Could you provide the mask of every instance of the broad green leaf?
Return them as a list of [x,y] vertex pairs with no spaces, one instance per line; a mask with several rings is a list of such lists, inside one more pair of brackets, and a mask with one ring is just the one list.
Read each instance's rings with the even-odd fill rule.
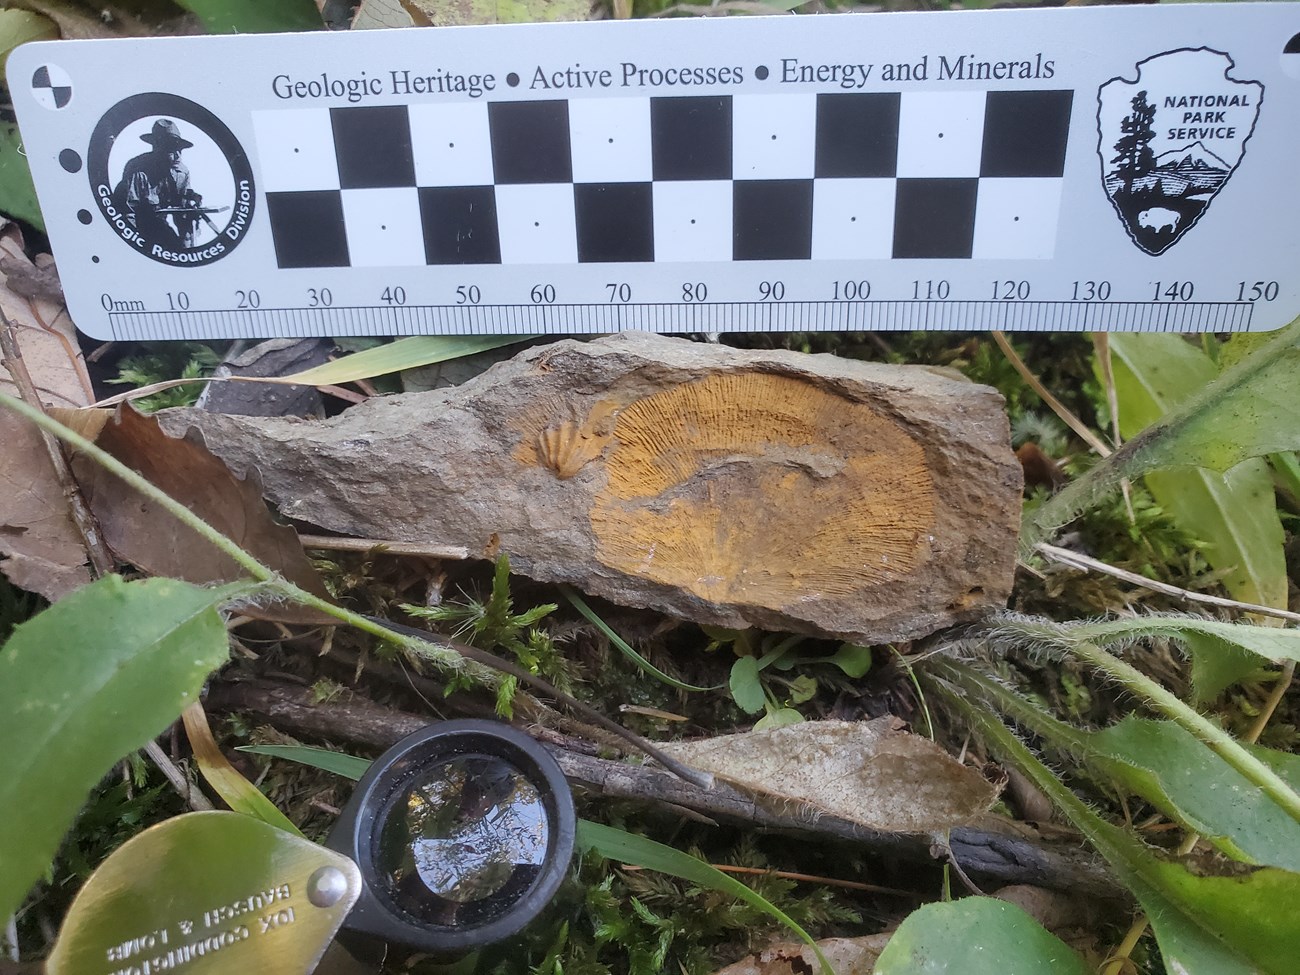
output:
[[240,746],[237,751],[279,758],[310,766],[354,780],[359,780],[371,763],[369,760],[312,746],[292,745],[256,745],[252,746]]
[[1294,421],[1300,413],[1300,384],[1294,381],[1300,362],[1300,319],[1279,331],[1272,340],[1223,372],[1217,379],[1194,392],[1157,423],[1127,442],[1124,447],[1039,507],[1027,521],[1021,542],[1025,552],[1118,486],[1122,480],[1173,467],[1201,467],[1224,472],[1247,459],[1300,449],[1300,424]]
[[788,916],[752,889],[697,858],[671,847],[622,830],[584,820],[578,820],[575,845],[582,851],[590,851],[609,859],[636,865],[687,880],[700,886],[731,895],[763,911],[789,928],[802,940],[814,949],[822,966],[823,975],[834,975],[825,958],[809,934]]
[[813,698],[818,690],[818,682],[808,674],[802,674],[789,683],[789,689],[792,702],[796,704],[805,703]]
[[[1084,733],[1084,750],[1075,757],[1104,769],[1134,792],[1196,832],[1224,852],[1242,861],[1272,866],[1300,873],[1300,826],[1247,779],[1188,732],[1171,722],[1126,717],[1115,725],[1098,732]],[[1300,790],[1300,757],[1249,743],[1246,747],[1294,787]]]
[[729,680],[729,689],[734,702],[746,713],[755,714],[763,710],[766,700],[759,674],[758,661],[755,657],[746,656],[737,659],[731,669]]
[[[1205,557],[1211,566],[1222,573],[1222,583],[1232,597],[1241,601],[1286,608],[1287,582],[1282,527],[1277,513],[1271,474],[1266,460],[1257,457],[1246,460],[1223,473],[1203,468],[1182,468],[1148,473],[1145,480],[1154,497],[1184,529],[1206,543]],[[1176,335],[1118,333],[1110,338],[1121,431],[1125,438],[1132,438],[1218,378],[1218,369],[1207,353]]]
[[848,643],[844,643],[835,654],[825,661],[835,665],[849,677],[855,679],[863,677],[870,669],[872,662],[872,652],[870,647]]
[[59,38],[59,28],[53,21],[39,14],[17,9],[0,9],[0,81],[7,85],[5,67],[8,56],[14,48],[29,41],[55,39]]
[[783,707],[769,709],[765,715],[755,724],[753,730],[759,732],[794,724],[800,724],[805,720],[802,714],[793,708]]
[[313,0],[176,0],[177,4],[197,15],[208,32],[216,34],[241,33],[262,33],[317,30],[324,28],[321,15]]
[[1132,834],[1101,819],[992,714],[938,685],[934,685],[995,750],[1014,763],[1056,804],[1107,860],[1120,880],[1134,892],[1152,924],[1168,971],[1180,975],[1291,975],[1295,970],[1295,952],[1300,940],[1300,915],[1292,908],[1300,899],[1300,874],[1269,867],[1226,876],[1194,874],[1179,863],[1161,858]]
[[20,150],[22,141],[17,127],[11,124],[0,124],[0,212],[10,217],[24,221],[42,230],[44,226],[27,160]]
[[245,586],[204,589],[166,578],[127,583],[111,575],[79,590],[16,629],[0,653],[0,823],[0,918],[9,916],[48,865],[87,794],[118,760],[162,732],[197,697],[206,676],[227,659],[226,631],[215,606]]
[[876,963],[873,975],[944,975],[960,971],[961,975],[1094,975],[1085,960],[1018,906],[991,897],[968,897],[955,902],[926,904],[909,915],[895,931]]
[[[1112,781],[1119,791],[1140,796],[1167,815],[1195,831],[1226,854],[1242,861],[1300,872],[1300,827],[1293,818],[1243,775],[1190,733],[1174,723],[1127,716],[1116,724],[1099,731],[1083,731],[1060,721],[1036,704],[965,665],[943,660],[932,668],[981,697],[994,711],[1004,714],[1033,732],[1062,754]],[[1300,788],[1300,757],[1252,744],[1243,743],[1243,747],[1295,788]]]
[[462,336],[419,336],[404,338],[285,377],[280,381],[303,385],[332,385],[375,377],[461,357],[528,340],[534,336],[466,335]]

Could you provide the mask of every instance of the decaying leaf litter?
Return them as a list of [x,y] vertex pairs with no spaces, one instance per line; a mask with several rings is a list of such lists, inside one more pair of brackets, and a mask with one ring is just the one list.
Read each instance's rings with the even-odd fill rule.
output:
[[[76,415],[77,427],[304,590],[376,617],[430,625],[616,717],[716,776],[712,785],[682,781],[525,681],[452,676],[283,599],[249,594],[224,602],[233,659],[205,690],[222,746],[253,743],[276,758],[227,753],[307,835],[321,836],[347,790],[300,743],[365,756],[436,716],[500,714],[546,740],[583,798],[583,813],[718,861],[818,938],[820,954],[789,939],[763,911],[694,883],[585,856],[559,909],[563,919],[526,947],[524,968],[488,958],[482,970],[810,972],[825,958],[839,972],[903,972],[942,957],[981,972],[979,952],[1044,973],[1091,970],[1121,947],[1106,971],[1285,971],[1300,934],[1280,907],[1294,890],[1295,786],[1290,633],[1123,618],[1189,608],[1181,600],[1041,561],[1033,545],[1046,539],[1183,587],[1285,608],[1297,494],[1293,329],[1268,342],[1115,335],[1095,359],[1082,339],[1034,337],[1022,352],[1054,393],[1102,437],[1115,428],[1135,443],[1097,465],[982,338],[948,336],[746,338],[749,349],[647,337],[537,344],[447,391],[382,398],[365,382],[348,396],[364,402],[325,422],[194,413]],[[10,581],[76,608],[71,592],[106,569],[61,499],[78,487],[100,542],[126,573],[213,584],[239,576],[239,562],[202,544],[153,500],[127,490],[83,454],[61,473],[34,428],[4,409],[0,565]],[[29,375],[28,400],[82,409],[96,399],[50,266],[9,225],[0,301]],[[67,897],[67,870],[17,911],[22,957],[38,959]],[[1070,486],[1056,498],[1031,489],[1015,587],[1019,477],[1012,449],[1046,460]],[[1218,718],[1231,734],[1214,732],[1111,662],[1111,649]],[[124,10],[104,28],[54,2],[29,7],[68,36],[136,29]],[[366,2],[366,17],[449,23],[484,13]],[[196,3],[166,30],[231,29],[221,4]],[[53,829],[78,806],[71,779],[41,820]],[[43,789],[39,764],[4,777],[18,791]],[[949,367],[1000,389],[1005,403],[983,386],[898,363]],[[1049,771],[991,716],[1013,722],[1051,764]],[[1132,924],[1133,898],[1155,920],[1155,942]],[[1154,383],[1143,367],[1156,357],[1176,365]],[[113,807],[101,785],[84,816]],[[1251,794],[1252,804],[1216,803],[1217,792]],[[294,529],[321,545],[309,563]],[[492,19],[538,19],[497,5]],[[1004,905],[976,895],[1009,884]],[[1079,624],[1054,629],[1023,612]],[[1087,618],[1119,616],[1109,631]],[[593,606],[600,628],[575,609]]]

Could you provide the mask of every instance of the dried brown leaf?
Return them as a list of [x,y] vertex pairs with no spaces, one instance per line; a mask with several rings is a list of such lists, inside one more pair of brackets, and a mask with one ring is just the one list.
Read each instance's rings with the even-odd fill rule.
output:
[[992,806],[999,791],[976,771],[959,763],[933,742],[902,730],[902,722],[890,715],[867,722],[813,721],[760,731],[659,746],[671,755],[734,784],[779,801],[799,803],[815,814],[830,814],[882,832],[930,833],[969,823]]
[[[238,479],[205,448],[197,433],[181,439],[166,435],[154,419],[123,406],[101,432],[96,444],[139,473],[261,561],[311,593],[328,599],[324,585],[308,560],[293,528],[276,524],[265,504],[255,479]],[[74,456],[73,468],[110,549],[121,560],[155,575],[167,575],[200,584],[232,581],[245,575],[231,558],[197,538],[193,531],[85,456]],[[263,610],[259,615],[291,622],[318,621],[318,614],[283,606]]]
[[[35,265],[26,257],[17,227],[11,224],[0,236],[0,308],[16,329],[17,343],[42,403],[47,406],[74,408],[86,406],[94,401],[93,389],[87,373],[74,326],[60,297],[52,299],[47,296],[51,280],[57,283],[51,257],[43,254]],[[0,374],[0,388],[13,394],[14,389],[7,372]]]
[[0,571],[16,586],[54,601],[90,581],[86,552],[38,428],[8,411],[0,409],[0,508]]
[[[806,975],[820,970],[819,960],[811,947],[802,943],[777,943],[717,971],[714,975]],[[837,975],[871,975],[877,959],[889,940],[890,934],[877,934],[858,938],[831,938],[818,941],[817,945]]]

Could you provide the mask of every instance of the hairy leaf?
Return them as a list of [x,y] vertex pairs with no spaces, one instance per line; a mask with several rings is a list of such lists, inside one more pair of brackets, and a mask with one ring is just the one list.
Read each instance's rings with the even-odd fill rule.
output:
[[[1206,544],[1205,558],[1220,574],[1222,584],[1234,599],[1286,609],[1288,584],[1283,547],[1284,534],[1276,506],[1271,468],[1265,459],[1254,456],[1223,472],[1200,467],[1152,471],[1145,478],[1151,493],[1181,527]],[[1178,336],[1161,334],[1118,334],[1110,337],[1121,431],[1126,438],[1133,436],[1218,379],[1218,368],[1207,353]],[[1193,659],[1201,665],[1195,684],[1199,700],[1210,699],[1255,668],[1254,661],[1230,651],[1207,661],[1193,645]]]
[[1061,782],[1028,748],[988,711],[938,688],[997,752],[1015,763],[1066,815],[1108,861],[1120,880],[1134,892],[1152,924],[1167,970],[1182,975],[1287,975],[1294,971],[1295,944],[1300,944],[1300,918],[1291,907],[1300,897],[1300,874],[1270,867],[1222,876],[1194,874],[1180,863],[1162,858],[1129,832],[1104,821]]
[[954,902],[926,904],[909,915],[896,930],[876,963],[873,975],[942,975],[958,971],[965,975],[1092,975],[1092,970],[1085,960],[1020,908],[992,897],[970,897]]
[[1300,412],[1300,386],[1294,379],[1300,360],[1300,319],[1279,331],[1272,340],[1223,373],[1217,380],[1199,389],[1158,422],[1128,442],[1124,447],[1038,508],[1026,524],[1021,549],[1027,551],[1096,502],[1126,478],[1136,478],[1154,470],[1178,467],[1202,467],[1223,472],[1250,458],[1300,448],[1300,426],[1294,419]]
[[0,918],[9,916],[48,865],[87,793],[116,761],[162,732],[197,695],[207,674],[227,660],[226,632],[215,607],[237,589],[204,589],[166,578],[129,583],[110,575],[79,590],[18,628],[0,652],[0,822]]

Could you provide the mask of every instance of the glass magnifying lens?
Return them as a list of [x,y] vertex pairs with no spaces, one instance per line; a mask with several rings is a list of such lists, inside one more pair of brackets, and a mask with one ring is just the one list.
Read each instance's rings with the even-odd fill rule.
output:
[[379,758],[362,778],[325,845],[351,858],[360,869],[364,887],[344,926],[348,929],[434,954],[460,954],[517,934],[548,905],[567,872],[574,844],[575,816],[571,793],[556,761],[535,740],[507,726],[487,721],[458,720],[441,723],[408,736]]

